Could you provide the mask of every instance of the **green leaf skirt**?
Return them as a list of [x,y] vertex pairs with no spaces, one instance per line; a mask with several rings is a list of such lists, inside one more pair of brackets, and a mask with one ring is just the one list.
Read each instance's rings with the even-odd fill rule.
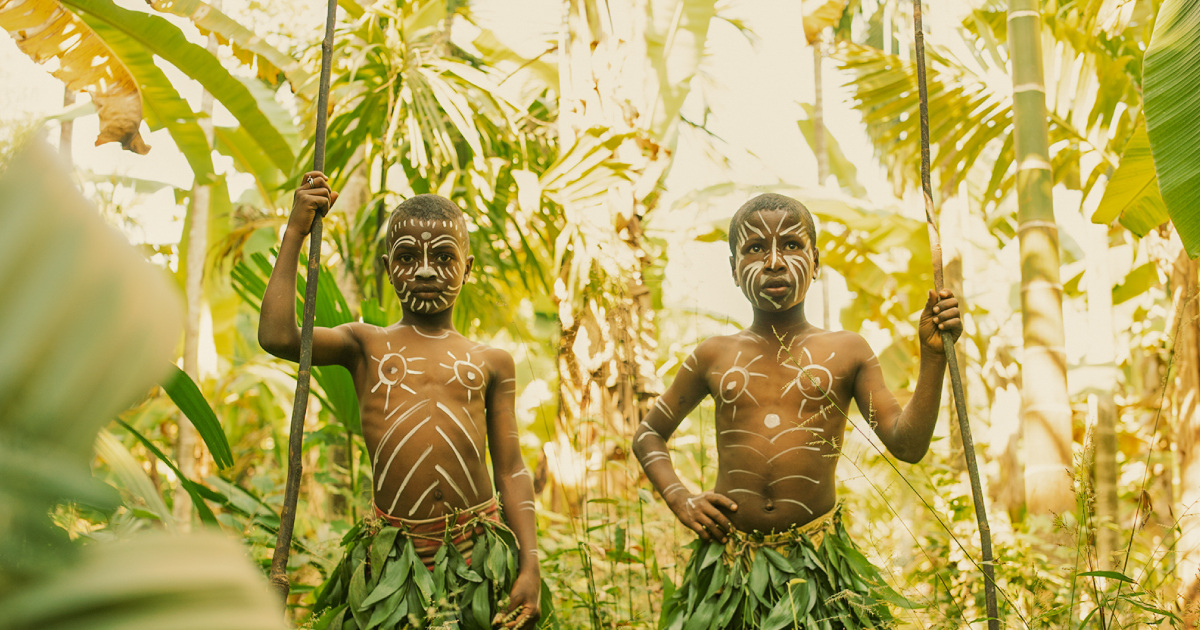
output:
[[[384,630],[430,628],[464,630],[489,630],[495,617],[506,615],[509,591],[518,574],[518,545],[512,532],[502,522],[480,515],[445,531],[444,542],[434,556],[431,570],[419,556],[415,544],[429,539],[396,527],[381,519],[370,517],[357,524],[343,539],[345,553],[342,560],[317,591],[314,607],[315,630]],[[555,626],[549,590],[542,582],[540,629]],[[472,531],[471,545],[452,544],[453,532]]]
[[693,550],[680,587],[667,594],[659,624],[662,630],[749,629],[780,630],[786,628],[820,629],[826,630],[894,627],[894,620],[886,602],[907,608],[913,605],[888,587],[878,570],[861,553],[844,530],[840,506],[809,524],[776,534],[733,532],[727,544],[697,539],[688,546]]

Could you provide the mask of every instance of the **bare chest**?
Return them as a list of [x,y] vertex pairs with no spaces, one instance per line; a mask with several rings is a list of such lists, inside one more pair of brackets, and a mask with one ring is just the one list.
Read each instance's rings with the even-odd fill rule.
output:
[[484,427],[485,397],[492,378],[484,355],[486,348],[456,335],[434,338],[423,336],[409,329],[382,332],[364,344],[364,364],[356,378],[364,433],[369,441],[372,434],[411,410],[438,411],[440,416],[465,426],[473,424],[477,434]]
[[827,345],[800,346],[790,349],[779,347],[774,350],[766,350],[750,343],[730,350],[728,357],[713,363],[705,375],[709,390],[716,404],[718,425],[730,429],[750,429],[771,434],[802,426],[817,427],[836,422],[839,426],[852,396],[852,362]]

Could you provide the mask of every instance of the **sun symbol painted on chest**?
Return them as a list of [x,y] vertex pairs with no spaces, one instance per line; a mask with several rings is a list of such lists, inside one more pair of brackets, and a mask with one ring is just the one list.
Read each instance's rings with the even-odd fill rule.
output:
[[[802,417],[805,406],[811,401],[825,401],[829,399],[831,390],[835,382],[839,381],[843,377],[833,375],[830,369],[823,364],[828,364],[837,354],[833,351],[820,363],[815,362],[809,349],[805,348],[801,350],[799,359],[792,359],[782,365],[795,372],[795,376],[783,390],[781,396],[785,396],[794,389],[803,396],[798,412],[797,417]],[[828,407],[822,407],[821,416],[825,413]]]
[[392,353],[391,343],[387,342],[388,352],[381,357],[370,356],[371,360],[377,362],[376,374],[378,379],[370,393],[374,393],[382,387],[386,387],[384,408],[387,409],[390,404],[390,392],[393,387],[398,387],[413,395],[417,394],[414,390],[403,383],[408,374],[420,375],[424,373],[413,369],[411,364],[426,360],[421,357],[407,357],[403,354],[408,347],[403,347]]
[[722,373],[713,371],[711,375],[720,377],[718,388],[717,397],[721,403],[733,405],[733,413],[730,420],[736,420],[737,402],[744,396],[748,397],[756,406],[760,404],[755,396],[749,391],[749,386],[753,378],[767,378],[767,374],[751,371],[752,365],[764,357],[760,354],[744,365],[740,365],[741,351],[735,357],[734,364]]
[[485,375],[481,365],[474,364],[470,353],[465,353],[465,359],[459,359],[453,352],[446,352],[452,363],[448,364],[444,363],[438,364],[444,368],[450,370],[453,374],[446,384],[457,382],[467,389],[468,401],[472,400],[472,396],[486,385]]

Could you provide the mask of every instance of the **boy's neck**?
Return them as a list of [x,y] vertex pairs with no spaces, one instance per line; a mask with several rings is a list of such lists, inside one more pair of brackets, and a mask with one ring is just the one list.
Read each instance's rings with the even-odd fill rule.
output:
[[785,311],[767,311],[755,308],[750,330],[770,340],[777,340],[780,336],[787,338],[803,332],[811,327],[804,314],[804,301]]
[[407,307],[403,309],[404,314],[399,324],[406,326],[411,326],[429,332],[437,332],[447,330],[457,332],[453,320],[453,306],[436,313],[428,314],[411,312]]

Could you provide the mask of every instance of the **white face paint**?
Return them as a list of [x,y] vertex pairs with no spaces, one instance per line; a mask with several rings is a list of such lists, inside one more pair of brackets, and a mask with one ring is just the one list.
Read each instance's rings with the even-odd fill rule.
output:
[[403,307],[416,313],[430,314],[442,311],[452,306],[465,280],[471,258],[464,249],[468,238],[462,221],[407,219],[396,219],[389,225],[387,263],[391,280]]
[[817,264],[816,249],[802,221],[785,210],[764,210],[752,214],[739,226],[737,234],[731,235],[738,243],[733,262],[736,282],[754,307],[770,311],[781,311],[789,309],[802,302],[813,280]]

